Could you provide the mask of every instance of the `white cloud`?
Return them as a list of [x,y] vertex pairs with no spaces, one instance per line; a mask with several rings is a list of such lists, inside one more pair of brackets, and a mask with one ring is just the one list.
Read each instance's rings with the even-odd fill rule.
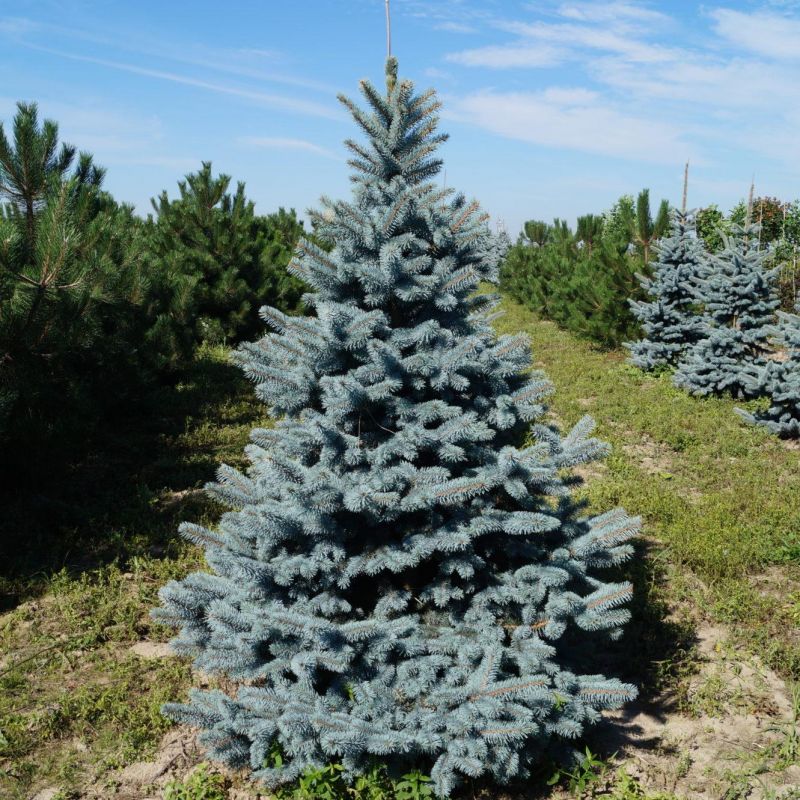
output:
[[468,34],[476,33],[476,28],[470,25],[464,23],[453,21],[446,21],[434,25],[434,29],[455,33]]
[[541,67],[552,66],[561,62],[564,58],[565,54],[563,50],[547,46],[543,46],[532,42],[509,45],[488,46],[452,53],[445,56],[448,61],[472,67],[487,67],[495,69],[500,69],[526,67]]
[[559,15],[565,18],[582,21],[599,22],[618,22],[622,20],[629,20],[648,23],[664,23],[669,21],[669,16],[646,7],[626,2],[588,3],[583,3],[566,3],[561,5],[558,10]]
[[721,8],[711,12],[717,34],[732,44],[745,50],[769,59],[800,61],[800,19],[769,13],[759,12],[749,13]]
[[[103,166],[156,166],[185,172],[199,167],[202,159],[185,154],[173,155],[164,151],[166,137],[161,119],[155,115],[146,115],[124,108],[109,108],[106,103],[101,107],[88,103],[78,104],[44,98],[38,103],[40,120],[52,119],[57,122],[59,129],[59,139],[75,146],[80,150],[92,153],[97,163]],[[0,96],[0,121],[10,120],[16,112],[16,103],[10,98]]]
[[296,150],[308,152],[336,160],[343,160],[329,149],[328,149],[305,140],[293,138],[248,136],[237,137],[237,142],[242,145],[266,149],[289,150]]
[[32,47],[38,43],[45,43],[51,47],[55,38],[83,44],[88,42],[101,48],[110,49],[116,57],[122,52],[147,59],[148,66],[155,59],[198,67],[210,72],[219,72],[264,82],[288,85],[323,92],[329,96],[336,95],[336,87],[316,80],[263,68],[268,65],[286,61],[286,56],[279,50],[252,48],[219,48],[203,44],[154,39],[151,35],[143,38],[130,31],[122,38],[117,31],[87,30],[50,23],[43,23],[23,18],[0,18],[0,35],[18,37],[24,34],[38,34],[39,39],[31,38],[21,44]]
[[661,121],[620,111],[605,103],[600,96],[582,89],[551,89],[540,93],[482,91],[474,93],[458,101],[453,109],[458,117],[500,135],[549,147],[570,149],[633,160],[668,164],[682,161],[692,154],[690,146],[682,140],[678,129]]
[[558,45],[572,52],[574,57],[585,58],[585,49],[616,53],[632,61],[645,63],[665,61],[673,58],[678,51],[673,48],[664,47],[638,35],[636,31],[618,23],[607,27],[599,25],[584,25],[569,23],[554,24],[539,22],[532,23],[518,22],[499,22],[496,27],[534,42],[545,42]]
[[580,90],[541,87],[537,93],[482,92],[463,99],[466,118],[485,128],[520,140],[642,160],[669,161],[692,155],[696,164],[729,159],[736,153],[749,164],[767,160],[783,164],[796,174],[800,138],[793,109],[800,108],[800,68],[790,60],[800,61],[800,18],[767,11],[743,12],[721,7],[705,14],[698,10],[691,37],[676,35],[686,23],[646,4],[623,0],[591,3],[564,0],[558,8],[543,12],[540,4],[528,6],[533,13],[526,19],[492,19],[492,28],[510,34],[508,42],[446,55],[448,61],[470,67],[513,70],[564,64]]

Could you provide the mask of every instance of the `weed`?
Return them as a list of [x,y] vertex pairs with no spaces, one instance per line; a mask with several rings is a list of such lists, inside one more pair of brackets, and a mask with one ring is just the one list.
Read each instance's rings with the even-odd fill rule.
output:
[[593,796],[599,788],[605,785],[609,767],[608,762],[593,754],[587,746],[578,764],[571,768],[559,767],[546,783],[551,786],[561,783],[565,784],[569,792],[576,797]]
[[210,771],[208,764],[202,763],[183,781],[172,781],[167,785],[163,796],[164,800],[226,800],[227,795],[226,788],[226,782],[223,776]]

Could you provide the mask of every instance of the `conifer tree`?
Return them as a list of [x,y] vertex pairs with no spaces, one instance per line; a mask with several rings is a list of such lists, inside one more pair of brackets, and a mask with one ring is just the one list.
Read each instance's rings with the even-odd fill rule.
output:
[[[166,714],[201,728],[211,756],[250,769],[267,784],[286,782],[330,761],[340,761],[351,778],[377,757],[387,764],[430,767],[437,794],[449,796],[460,776],[490,774],[500,782],[524,776],[551,741],[574,738],[605,709],[633,698],[635,688],[591,669],[596,638],[619,635],[631,585],[604,581],[601,569],[627,560],[639,523],[619,509],[588,520],[570,497],[563,470],[603,453],[586,418],[564,437],[544,422],[544,400],[551,386],[540,372],[527,373],[531,360],[527,340],[521,335],[496,337],[487,318],[496,301],[475,291],[479,281],[497,278],[490,232],[477,203],[438,188],[431,180],[439,170],[436,96],[396,79],[396,61],[387,61],[387,95],[362,81],[368,111],[341,97],[368,141],[351,142],[354,190],[352,202],[326,200],[314,226],[333,247],[329,252],[304,239],[290,267],[314,288],[305,298],[315,315],[301,319],[265,307],[261,314],[274,332],[239,349],[239,359],[278,421],[274,429],[253,431],[248,474],[223,466],[213,491],[232,508],[215,531],[185,523],[182,534],[203,546],[212,574],[200,572],[164,587],[156,619],[181,628],[174,649],[194,657],[197,668],[240,684],[237,691],[193,691],[189,704],[168,704]],[[530,444],[519,446],[521,433],[534,422]],[[280,764],[267,756],[280,750]]]
[[[104,399],[118,398],[137,381],[133,369],[140,357],[131,341],[138,324],[138,309],[146,288],[137,247],[131,245],[137,224],[131,208],[118,205],[102,188],[104,172],[86,152],[75,158],[76,148],[58,142],[58,125],[51,120],[40,121],[36,104],[19,103],[8,137],[0,123],[0,204],[0,267],[0,441],[0,461],[34,452],[34,443],[47,440],[52,429],[76,425],[85,437],[87,420],[96,418]],[[108,393],[109,382],[117,384],[115,393]]]
[[698,282],[704,275],[706,259],[702,244],[695,234],[693,219],[682,211],[672,210],[670,235],[662,239],[656,247],[657,258],[652,267],[653,277],[639,276],[642,288],[649,296],[649,300],[630,300],[629,304],[644,333],[644,337],[638,341],[624,344],[631,352],[630,362],[643,370],[652,370],[658,367],[676,367],[685,350],[704,337],[705,324],[698,312],[695,294]]
[[541,247],[547,242],[549,234],[550,227],[546,222],[538,220],[529,220],[524,223],[523,228],[524,235],[531,244]]
[[778,356],[768,361],[756,384],[751,390],[751,394],[766,394],[770,399],[770,406],[765,410],[753,414],[741,409],[736,409],[737,413],[750,423],[764,427],[773,433],[783,438],[793,438],[800,437],[800,315],[778,311],[778,324],[767,329],[778,347]]
[[765,362],[764,357],[769,350],[768,331],[778,305],[775,282],[777,271],[764,269],[765,251],[758,246],[758,226],[749,224],[743,226],[732,226],[730,235],[725,237],[725,247],[719,255],[710,255],[708,274],[698,281],[698,298],[704,309],[705,335],[687,351],[674,376],[674,384],[698,395],[729,393],[741,399],[752,396],[757,377]]
[[643,189],[637,197],[635,209],[635,219],[631,221],[631,238],[641,255],[645,265],[649,264],[652,245],[669,230],[669,204],[665,199],[660,202],[655,219],[651,215],[649,189]]
[[[178,184],[179,197],[171,200],[166,191],[151,202],[157,217],[150,222],[147,238],[148,257],[157,283],[160,307],[180,306],[177,329],[173,330],[174,343],[186,356],[199,341],[226,341],[234,343],[255,336],[261,324],[253,297],[269,298],[283,310],[296,310],[302,284],[285,273],[286,261],[278,263],[271,261],[290,252],[303,225],[295,219],[293,227],[288,220],[295,215],[284,210],[272,219],[256,217],[254,203],[246,198],[244,184],[239,181],[234,192],[229,191],[231,179],[228,175],[213,176],[211,162],[204,162],[199,172],[190,174]],[[187,302],[175,304],[174,298],[183,296]],[[161,320],[169,327],[167,317]]]

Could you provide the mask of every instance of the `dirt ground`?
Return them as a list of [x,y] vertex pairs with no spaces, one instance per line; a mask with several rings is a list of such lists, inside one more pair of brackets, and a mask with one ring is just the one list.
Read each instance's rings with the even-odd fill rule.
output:
[[[604,741],[613,769],[623,768],[648,793],[662,792],[693,800],[772,800],[800,797],[800,696],[792,694],[785,682],[756,658],[732,647],[726,629],[701,622],[697,629],[697,668],[681,689],[680,701],[674,691],[609,714],[601,730],[595,730],[596,739]],[[147,800],[161,798],[168,782],[186,777],[204,760],[193,730],[178,726],[166,734],[153,760],[134,763],[108,776],[89,788],[84,797]],[[240,776],[230,774],[229,800],[268,798]],[[165,654],[165,645],[142,642],[132,648],[141,658],[162,658]],[[57,787],[39,792],[32,800],[49,800],[56,795]],[[594,790],[602,795],[602,786]]]

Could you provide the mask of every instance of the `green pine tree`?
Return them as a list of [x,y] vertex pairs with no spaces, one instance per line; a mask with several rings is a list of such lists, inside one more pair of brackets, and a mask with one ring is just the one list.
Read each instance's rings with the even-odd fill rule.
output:
[[234,193],[229,191],[231,179],[226,175],[213,176],[211,162],[204,162],[201,169],[179,182],[179,197],[171,200],[166,191],[152,201],[156,217],[149,220],[146,238],[148,258],[155,278],[161,308],[176,306],[179,312],[169,315],[177,325],[169,332],[169,317],[163,315],[158,323],[163,335],[186,356],[194,345],[202,341],[234,343],[255,335],[261,325],[258,314],[260,304],[265,297],[287,311],[297,311],[303,285],[285,272],[291,250],[303,229],[293,212],[280,211],[268,218],[257,217],[253,201],[246,199],[244,183],[238,183]]
[[111,396],[107,391],[108,377],[122,373],[139,358],[130,341],[137,324],[137,308],[145,290],[138,253],[130,244],[137,224],[130,208],[118,205],[102,190],[103,170],[95,166],[89,154],[81,153],[75,164],[75,148],[58,144],[58,127],[54,121],[39,122],[37,106],[19,103],[10,141],[0,124],[0,197],[7,202],[0,219],[0,418],[19,441],[46,438],[57,423],[97,416],[89,407],[94,387],[105,385],[104,397],[118,398],[125,390],[121,384]]

